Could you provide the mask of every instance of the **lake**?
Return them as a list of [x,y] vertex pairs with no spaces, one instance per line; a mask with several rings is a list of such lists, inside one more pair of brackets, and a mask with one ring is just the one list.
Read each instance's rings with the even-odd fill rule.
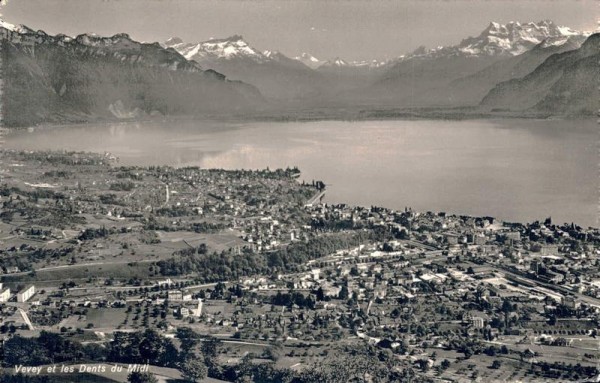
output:
[[299,166],[304,180],[323,180],[328,186],[326,201],[368,206],[375,205],[401,209],[408,206],[420,211],[438,211],[479,216],[488,215],[511,221],[525,222],[552,217],[555,222],[575,222],[583,226],[598,226],[598,126],[594,120],[573,121],[551,120],[516,120],[424,121],[346,121],[228,123],[185,120],[138,122],[44,128],[8,134],[4,147],[33,150],[44,149],[58,149],[99,152],[109,152],[119,157],[119,163],[125,165],[162,165],[183,166],[195,165],[206,168],[249,169]]

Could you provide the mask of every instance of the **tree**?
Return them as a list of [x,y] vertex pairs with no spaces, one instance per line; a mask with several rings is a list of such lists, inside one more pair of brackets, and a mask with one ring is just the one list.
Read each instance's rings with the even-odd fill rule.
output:
[[441,367],[444,371],[445,370],[449,368],[451,364],[449,360],[448,359],[444,359],[441,363]]
[[144,360],[156,361],[162,353],[163,345],[163,339],[156,331],[148,329],[143,334],[143,338],[139,345],[140,356]]
[[282,354],[282,348],[281,344],[276,344],[266,348],[263,353],[263,356],[268,359],[270,359],[275,362],[277,362],[281,356]]
[[492,357],[496,356],[497,351],[495,347],[494,346],[490,346],[484,350],[485,354]]
[[156,377],[152,374],[148,372],[133,372],[128,375],[128,382],[131,383],[158,383],[158,381]]
[[349,296],[349,292],[347,286],[342,286],[340,291],[338,295],[338,298],[342,300],[347,300]]
[[500,368],[502,364],[501,361],[497,360],[494,360],[491,366],[492,369],[498,369]]
[[505,331],[508,332],[509,330],[509,319],[510,313],[514,311],[514,307],[507,299],[503,300],[501,311],[504,313],[504,318],[505,324],[504,322],[505,327]]
[[429,361],[426,359],[420,359],[416,362],[419,364],[419,368],[424,372],[427,372],[429,369]]
[[7,340],[4,344],[3,350],[4,356],[2,363],[5,367],[14,366],[19,364],[30,365],[38,365],[48,363],[50,362],[45,349],[33,338],[25,338],[18,335]]
[[318,301],[320,301],[324,300],[325,294],[324,296],[324,292],[322,288],[323,287],[319,287],[319,288],[316,292],[316,297]]
[[203,379],[207,376],[207,367],[199,358],[192,354],[190,354],[182,363],[180,368],[185,379],[192,382],[197,382]]
[[212,376],[216,376],[220,374],[219,364],[217,360],[219,349],[222,345],[222,341],[213,337],[207,337],[202,343],[201,347],[202,353],[204,357],[204,362],[208,369],[208,373]]
[[170,367],[176,367],[179,359],[179,354],[177,349],[174,345],[169,339],[164,339],[164,346],[159,359],[159,364],[163,366]]
[[182,358],[187,358],[187,355],[193,352],[199,341],[199,337],[197,333],[194,332],[191,328],[187,327],[181,327],[177,329],[176,337],[180,340],[181,344],[181,350]]
[[463,351],[465,355],[465,359],[469,359],[473,354],[473,350],[469,347],[465,347]]

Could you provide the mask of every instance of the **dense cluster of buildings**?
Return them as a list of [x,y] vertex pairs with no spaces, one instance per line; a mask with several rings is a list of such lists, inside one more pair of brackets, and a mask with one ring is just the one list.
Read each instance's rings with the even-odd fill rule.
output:
[[[490,217],[471,217],[439,213],[322,203],[324,186],[298,183],[296,169],[257,172],[158,167],[142,168],[116,167],[106,155],[87,161],[54,154],[50,166],[38,158],[41,154],[13,153],[8,161],[16,165],[1,180],[9,185],[0,196],[5,212],[0,227],[0,258],[5,276],[0,288],[0,318],[3,337],[47,329],[77,336],[86,331],[92,336],[108,336],[115,331],[157,327],[170,337],[181,326],[222,337],[266,345],[276,342],[296,347],[300,344],[333,345],[339,341],[364,343],[410,363],[417,362],[425,374],[429,365],[441,369],[441,363],[429,357],[433,349],[461,363],[474,353],[483,355],[495,346],[506,348],[507,361],[553,361],[553,351],[575,353],[571,362],[593,367],[600,356],[594,349],[600,318],[600,230],[569,224],[554,224],[551,219],[527,224],[502,222]],[[211,253],[217,268],[235,267],[224,260],[251,254],[257,262],[285,249],[319,245],[318,239],[329,239],[329,252],[307,247],[301,264],[273,266],[270,273],[257,274],[243,265],[229,274],[238,277],[209,283],[200,272],[161,275],[157,262],[164,259],[199,260]],[[76,182],[63,182],[81,166],[86,167]],[[63,279],[47,277],[66,270],[74,274]],[[113,263],[120,265],[104,276],[100,271]],[[459,377],[463,365],[449,368]],[[551,347],[542,354],[537,346]],[[129,277],[118,276],[123,268]]]

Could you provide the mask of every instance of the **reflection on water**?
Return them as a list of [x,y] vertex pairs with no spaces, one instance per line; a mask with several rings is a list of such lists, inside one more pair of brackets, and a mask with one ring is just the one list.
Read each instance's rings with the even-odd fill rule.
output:
[[7,137],[5,147],[26,149],[56,149],[110,152],[120,157],[120,164],[190,166],[255,169],[299,166],[305,179],[322,179],[329,185],[327,201],[366,205],[380,205],[395,208],[410,206],[418,210],[444,211],[477,215],[490,215],[517,221],[529,221],[552,216],[555,221],[574,221],[584,225],[597,226],[597,127],[594,121],[534,121],[528,120],[474,121],[389,121],[278,123],[259,123],[237,124],[185,120],[75,126],[15,133]]

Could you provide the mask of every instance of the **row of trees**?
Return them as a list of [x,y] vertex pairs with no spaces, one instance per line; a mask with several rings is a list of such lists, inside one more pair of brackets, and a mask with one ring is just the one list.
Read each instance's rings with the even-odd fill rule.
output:
[[[189,328],[178,328],[176,335],[177,345],[153,330],[129,333],[116,332],[114,339],[104,347],[94,344],[83,346],[77,342],[68,340],[57,334],[42,332],[38,338],[25,338],[16,336],[6,341],[3,348],[2,365],[6,367],[18,364],[30,366],[44,364],[66,362],[73,363],[92,362],[141,363],[180,369],[185,380],[195,382],[203,379],[207,376],[232,382],[291,383],[327,382],[336,383],[371,380],[380,382],[427,381],[419,378],[411,368],[394,368],[394,358],[385,357],[377,347],[364,345],[357,348],[342,349],[318,363],[307,368],[300,372],[278,368],[272,361],[255,362],[256,356],[248,353],[238,364],[220,364],[218,360],[221,344],[220,340],[199,335]],[[19,375],[0,375],[0,381],[11,383],[54,383],[53,377],[31,377]],[[156,379],[151,373],[137,372],[129,375],[129,383],[155,383]],[[271,360],[277,359],[270,356]]]
[[223,252],[219,253],[201,254],[195,254],[178,255],[166,260],[162,260],[156,263],[160,269],[160,273],[165,276],[173,276],[194,273],[200,273],[203,277],[203,281],[210,282],[220,281],[234,279],[244,276],[256,274],[260,274],[268,272],[263,256],[258,254],[250,253],[243,253],[239,255]]
[[173,276],[194,273],[202,273],[206,282],[210,282],[236,279],[243,276],[262,274],[269,274],[280,271],[285,272],[296,271],[305,263],[310,260],[326,256],[339,250],[368,241],[373,233],[363,231],[351,233],[340,233],[316,237],[305,242],[294,243],[284,248],[265,254],[259,254],[248,251],[237,254],[231,252],[207,253],[205,249],[191,249],[187,252],[178,254],[171,258],[157,262],[161,274],[165,276]]

